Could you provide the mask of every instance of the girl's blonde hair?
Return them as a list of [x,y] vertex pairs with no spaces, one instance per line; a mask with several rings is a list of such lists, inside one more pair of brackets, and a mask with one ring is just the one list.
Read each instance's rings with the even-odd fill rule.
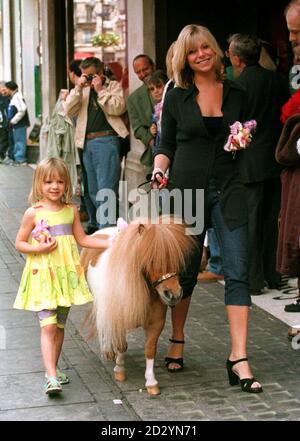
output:
[[175,82],[180,87],[186,89],[194,84],[194,74],[187,61],[187,57],[190,51],[194,49],[200,41],[207,44],[216,54],[215,68],[216,72],[216,79],[221,82],[224,78],[223,74],[224,70],[222,59],[223,59],[223,53],[218,44],[215,38],[207,28],[199,25],[191,24],[184,27],[180,33],[174,47],[174,54],[172,64]]
[[72,188],[71,181],[68,169],[64,161],[60,158],[49,158],[41,161],[37,166],[34,173],[33,178],[32,189],[28,199],[29,204],[34,204],[38,202],[43,198],[42,187],[42,183],[56,174],[65,182],[65,191],[62,198],[62,203],[70,203],[72,198]]

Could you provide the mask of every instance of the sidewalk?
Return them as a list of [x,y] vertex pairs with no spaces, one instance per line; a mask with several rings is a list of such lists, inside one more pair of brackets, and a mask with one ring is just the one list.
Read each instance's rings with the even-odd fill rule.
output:
[[[246,394],[238,387],[230,387],[226,376],[225,363],[229,348],[229,335],[223,300],[223,286],[216,283],[199,285],[194,293],[186,328],[185,363],[186,367],[183,372],[176,374],[169,373],[164,366],[164,357],[166,353],[170,334],[169,313],[167,324],[159,341],[156,363],[156,375],[161,388],[161,396],[149,397],[144,388],[144,377],[143,334],[140,328],[129,336],[129,350],[126,361],[128,380],[124,383],[116,383],[113,379],[113,363],[100,361],[96,342],[87,344],[83,337],[84,331],[82,323],[88,307],[72,307],[67,326],[61,364],[72,382],[64,387],[62,396],[50,398],[43,393],[44,374],[39,345],[39,325],[34,313],[13,310],[12,306],[25,260],[14,248],[14,240],[23,214],[27,206],[26,201],[31,183],[32,171],[30,167],[8,167],[0,164],[0,388],[0,420],[29,420],[162,421],[201,421],[300,420],[300,396],[299,351],[293,350],[287,338],[287,325],[269,313],[254,305],[251,314],[249,341],[249,356],[254,373],[263,384],[264,392],[260,394]],[[114,400],[121,400],[123,404],[115,404]]]

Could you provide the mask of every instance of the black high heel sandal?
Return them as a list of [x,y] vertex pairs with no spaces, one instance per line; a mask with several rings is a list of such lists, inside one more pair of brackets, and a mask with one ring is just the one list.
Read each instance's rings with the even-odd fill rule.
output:
[[227,373],[228,371],[229,384],[232,386],[236,385],[240,383],[242,391],[250,393],[261,393],[263,390],[261,386],[257,387],[250,387],[257,381],[254,377],[241,379],[240,378],[232,369],[235,364],[245,361],[249,361],[248,360],[247,358],[244,358],[233,361],[232,361],[228,359],[226,363]]
[[[165,357],[165,364],[167,368],[168,371],[173,373],[176,372],[180,371],[184,369],[184,363],[183,358],[179,358]],[[178,340],[170,338],[169,337],[169,341],[172,343],[179,344],[185,344],[185,341],[183,340]],[[173,363],[175,363],[179,365],[181,367],[177,368],[169,368],[169,365]]]

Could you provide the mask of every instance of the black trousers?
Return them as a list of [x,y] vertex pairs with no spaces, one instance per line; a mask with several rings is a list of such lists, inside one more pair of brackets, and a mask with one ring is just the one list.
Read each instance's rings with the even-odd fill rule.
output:
[[270,285],[278,284],[280,281],[280,275],[276,271],[276,257],[278,234],[278,219],[280,208],[280,202],[281,188],[280,177],[261,182],[248,184],[245,185],[246,191],[248,210],[248,236],[249,282],[251,290],[258,290],[263,288],[265,280]]

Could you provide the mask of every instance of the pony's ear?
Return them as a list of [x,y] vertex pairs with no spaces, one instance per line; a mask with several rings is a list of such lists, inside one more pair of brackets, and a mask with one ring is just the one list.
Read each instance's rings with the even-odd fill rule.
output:
[[145,229],[145,225],[144,224],[140,224],[138,228],[138,232],[141,236],[142,235]]
[[121,231],[127,228],[128,227],[128,223],[122,218],[118,218],[117,223],[117,227],[119,231]]

